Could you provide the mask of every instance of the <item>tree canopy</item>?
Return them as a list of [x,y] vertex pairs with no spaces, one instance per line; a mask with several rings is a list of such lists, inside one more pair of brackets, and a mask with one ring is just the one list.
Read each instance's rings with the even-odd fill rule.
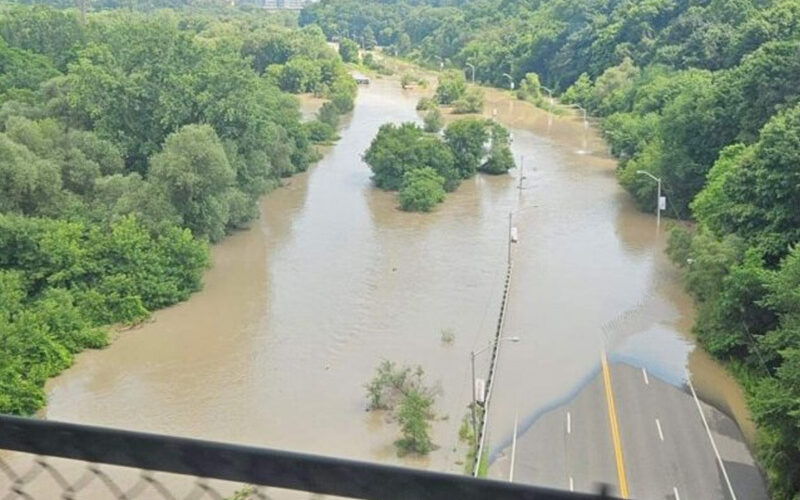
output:
[[[478,170],[493,174],[504,174],[515,165],[508,144],[509,134],[503,127],[489,120],[474,118],[464,118],[452,122],[444,128],[443,138],[425,131],[414,123],[393,124],[389,123],[382,125],[363,158],[373,171],[373,180],[377,187],[388,190],[399,190],[400,205],[403,210],[416,211],[430,211],[436,204],[444,199],[445,192],[455,190],[461,181],[475,175]],[[437,108],[431,108],[426,116],[426,126],[429,121],[428,116],[436,117]]]
[[[9,6],[0,11],[0,413],[30,414],[44,406],[44,381],[69,366],[79,350],[106,346],[108,325],[141,322],[153,310],[185,299],[199,288],[208,262],[208,245],[258,216],[256,200],[284,177],[303,170],[316,158],[310,133],[321,125],[327,126],[325,140],[333,138],[339,115],[352,109],[357,86],[318,28],[287,29],[278,15],[272,20],[244,13],[227,17],[166,11],[146,15],[132,11],[91,12],[84,24],[75,12],[44,7]],[[312,92],[327,100],[316,121],[301,123],[298,103],[290,92]]]

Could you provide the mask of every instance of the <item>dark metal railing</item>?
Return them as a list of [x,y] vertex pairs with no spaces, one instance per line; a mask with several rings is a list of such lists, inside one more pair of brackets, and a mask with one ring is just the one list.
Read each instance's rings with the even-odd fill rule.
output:
[[[37,468],[54,473],[54,467],[47,462],[48,457],[59,457],[86,462],[237,482],[252,485],[289,489],[344,497],[374,499],[425,499],[492,500],[519,499],[555,500],[611,498],[603,495],[573,493],[513,483],[481,479],[464,476],[299,453],[138,432],[0,415],[0,449],[39,455]],[[35,498],[25,490],[36,474],[18,473],[0,455],[0,498]],[[88,470],[109,485],[109,498],[133,498],[139,496],[119,488],[112,488],[113,478],[91,464]],[[72,498],[76,486],[62,481],[61,498]],[[173,498],[163,485],[156,483],[164,498]],[[143,473],[142,482],[151,484],[155,481],[149,473]],[[255,494],[255,498],[268,498],[264,494]],[[223,497],[217,493],[213,498]]]

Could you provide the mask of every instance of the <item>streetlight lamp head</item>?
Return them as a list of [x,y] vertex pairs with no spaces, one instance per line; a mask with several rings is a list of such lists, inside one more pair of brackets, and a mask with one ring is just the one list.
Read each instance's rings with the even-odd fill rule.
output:
[[506,339],[512,342],[518,342],[521,340],[520,337],[516,336],[511,336],[513,337],[507,337]]

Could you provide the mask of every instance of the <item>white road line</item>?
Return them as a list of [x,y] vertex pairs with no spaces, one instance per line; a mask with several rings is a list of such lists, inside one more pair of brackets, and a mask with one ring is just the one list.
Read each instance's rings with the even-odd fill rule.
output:
[[515,465],[515,458],[517,437],[518,419],[518,414],[515,414],[513,439],[511,454],[511,459],[509,477],[509,482],[513,482],[514,469]]
[[642,368],[642,372],[644,380],[646,385],[649,385],[649,381],[647,372],[645,368]]
[[661,426],[660,421],[657,417],[655,420],[658,432],[659,437],[661,441],[664,441],[664,437]]
[[574,491],[574,483],[573,478],[571,475],[569,478],[569,489],[570,491]]
[[677,487],[673,487],[673,492],[675,500],[680,500],[680,497],[678,492]]
[[567,413],[567,434],[571,434],[571,414],[568,410]]
[[731,500],[737,500],[735,493],[715,442],[712,435],[706,418],[704,414],[695,390],[691,380],[690,374],[686,372],[687,381],[699,412],[706,431],[711,443],[714,452],[720,468],[731,496]]

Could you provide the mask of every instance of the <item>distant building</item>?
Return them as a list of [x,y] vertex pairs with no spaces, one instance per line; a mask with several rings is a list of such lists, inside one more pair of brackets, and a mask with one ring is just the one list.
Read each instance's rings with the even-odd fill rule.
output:
[[300,10],[308,4],[317,2],[320,0],[265,0],[263,5],[265,9],[270,9],[274,10],[278,9],[295,10]]

